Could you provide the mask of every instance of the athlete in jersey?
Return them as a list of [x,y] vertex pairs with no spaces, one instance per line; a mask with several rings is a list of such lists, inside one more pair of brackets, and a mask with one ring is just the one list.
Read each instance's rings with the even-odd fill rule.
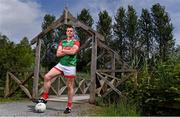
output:
[[56,56],[59,57],[59,61],[57,65],[52,68],[46,75],[45,73],[44,80],[44,90],[42,95],[39,100],[35,100],[36,103],[43,102],[43,103],[47,103],[48,96],[49,90],[51,86],[51,80],[59,75],[64,75],[65,78],[67,78],[67,84],[68,100],[66,108],[64,112],[66,114],[71,112],[72,106],[72,101],[74,93],[74,87],[73,89],[74,81],[74,80],[76,76],[76,72],[77,54],[79,50],[80,43],[79,41],[74,39],[74,29],[72,26],[68,26],[66,31],[67,39],[60,42],[60,43],[57,49]]
[[[65,55],[59,58],[59,62],[54,68],[58,70],[63,73],[65,78],[75,78],[76,74],[76,70],[77,56],[78,55],[74,54],[72,55]],[[67,50],[69,50],[75,45],[79,47],[80,45],[79,41],[73,38],[74,39],[69,39],[69,40],[67,39],[60,42],[59,46],[62,46],[62,49]]]

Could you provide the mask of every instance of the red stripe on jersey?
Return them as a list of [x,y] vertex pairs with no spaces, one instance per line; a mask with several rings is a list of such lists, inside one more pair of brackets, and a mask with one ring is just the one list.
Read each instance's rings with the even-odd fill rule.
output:
[[79,48],[80,44],[80,43],[77,39],[74,43],[75,46],[76,44]]

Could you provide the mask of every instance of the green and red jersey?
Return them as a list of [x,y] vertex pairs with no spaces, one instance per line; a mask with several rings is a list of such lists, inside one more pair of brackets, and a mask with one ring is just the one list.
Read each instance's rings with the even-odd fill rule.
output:
[[[59,63],[66,66],[76,66],[77,60],[77,54],[73,54],[75,55],[65,55],[61,57],[60,56]],[[65,39],[67,40],[62,40],[59,44],[59,46],[62,46],[62,48],[66,48],[67,49],[74,46],[75,45],[77,45],[79,47],[80,46],[80,42],[78,40],[74,39],[69,40]]]

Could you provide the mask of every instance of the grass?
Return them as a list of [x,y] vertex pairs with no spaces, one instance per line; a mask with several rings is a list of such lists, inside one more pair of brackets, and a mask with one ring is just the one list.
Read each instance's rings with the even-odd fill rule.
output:
[[90,73],[77,72],[77,78],[84,79],[90,79]]
[[6,98],[0,97],[0,103],[9,102],[13,102],[25,100],[24,98],[20,98],[12,97]]
[[140,115],[139,112],[135,111],[137,110],[135,105],[132,105],[124,103],[121,103],[118,105],[113,104],[107,107],[103,107],[99,112],[96,112],[96,115],[99,116],[138,116]]
[[117,105],[118,104],[110,104],[109,106],[104,104],[101,103],[103,102],[99,102],[103,105],[99,106],[95,106],[85,111],[82,111],[80,115],[83,116],[140,116],[140,112],[137,111],[137,106],[134,104],[130,104],[124,101],[122,101],[122,102]]

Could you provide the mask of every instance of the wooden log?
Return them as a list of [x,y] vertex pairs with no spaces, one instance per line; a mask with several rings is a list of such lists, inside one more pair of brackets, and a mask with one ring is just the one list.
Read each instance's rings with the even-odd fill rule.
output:
[[67,87],[68,86],[64,86],[58,91],[58,95],[62,95],[65,90]]
[[36,50],[35,65],[34,75],[33,84],[33,98],[38,98],[38,87],[39,77],[40,71],[39,73],[40,69],[40,59],[41,45],[41,39],[38,39],[38,41],[36,46]]
[[88,83],[84,83],[87,85],[85,89],[84,90],[84,94],[86,94],[89,89],[90,91],[90,87],[91,83],[90,80]]
[[97,72],[96,73],[97,75],[102,78],[105,82],[106,83],[110,86],[112,90],[113,90],[120,96],[122,96],[122,94],[112,83],[107,80],[107,76],[105,77],[104,77],[100,74]]
[[89,45],[92,40],[92,38],[88,38],[83,45],[80,46],[80,50],[81,50],[89,46]]
[[[97,60],[101,58],[105,53],[104,50],[99,56],[98,54]],[[91,65],[91,63],[90,61],[87,65],[87,66]]]
[[31,100],[32,98],[32,97],[28,89],[22,85],[21,81],[11,73],[8,73],[11,77],[20,87]]
[[[129,75],[121,79],[121,81],[120,81],[116,84],[115,89],[117,87],[127,80],[128,80],[131,75],[130,73]],[[112,89],[109,90],[105,92],[107,93],[103,94],[102,98],[103,97],[105,97],[112,91],[114,90]],[[122,96],[123,96],[123,95],[122,94]]]
[[61,16],[61,17],[54,22],[48,27],[46,28],[48,29],[46,29],[38,34],[38,35],[31,40],[31,45],[35,44],[38,40],[40,38],[41,38],[46,34],[54,29],[58,28],[60,26],[64,24],[62,23],[61,23],[64,19],[64,15]]
[[92,40],[92,47],[91,62],[91,79],[90,94],[90,98],[89,102],[92,104],[96,103],[95,102],[95,97],[96,83],[96,71],[97,65],[96,67],[97,63],[97,41],[96,36],[95,34]]
[[[20,87],[21,86],[17,86],[15,89],[7,94],[6,97],[8,97],[14,94]],[[31,78],[32,78],[33,74],[32,72],[25,80],[20,83],[23,85]]]
[[118,69],[114,70],[104,69],[98,69],[97,72],[114,72],[127,73],[131,73],[135,71],[136,70],[131,69],[125,70],[127,69]]
[[[115,66],[115,54],[113,52],[112,55],[110,56],[112,56],[111,60],[112,64],[112,66],[111,70],[114,71],[116,69]],[[111,75],[114,76],[115,76],[115,72],[111,72]]]

